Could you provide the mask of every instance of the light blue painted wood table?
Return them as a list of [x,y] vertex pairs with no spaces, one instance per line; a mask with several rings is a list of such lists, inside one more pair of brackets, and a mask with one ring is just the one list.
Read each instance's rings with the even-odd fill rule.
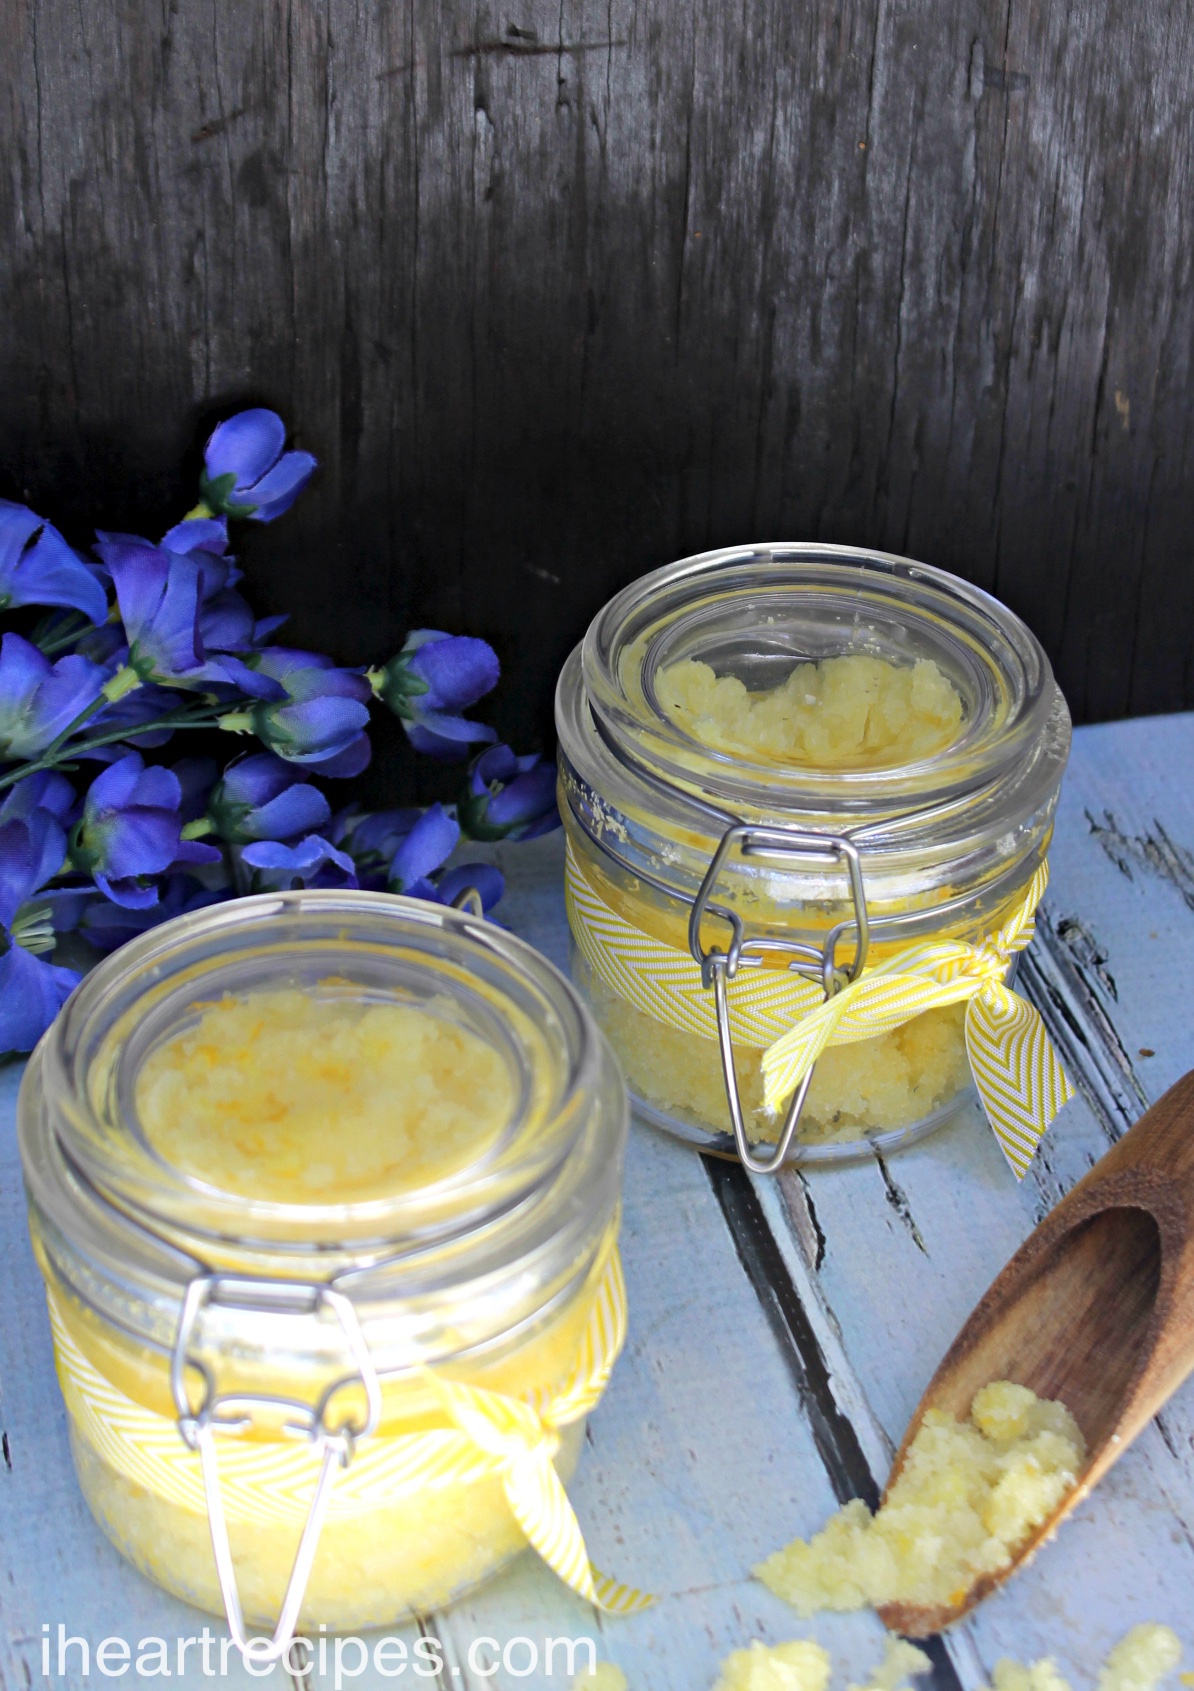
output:
[[[638,1126],[631,1132],[623,1245],[631,1308],[630,1341],[592,1425],[573,1497],[596,1564],[660,1594],[656,1606],[632,1620],[605,1620],[572,1595],[531,1555],[453,1611],[426,1616],[422,1632],[438,1640],[444,1666],[433,1679],[407,1670],[396,1683],[507,1691],[569,1685],[563,1650],[544,1671],[547,1638],[595,1638],[599,1655],[623,1666],[632,1691],[708,1691],[720,1657],[751,1639],[820,1638],[835,1658],[835,1687],[859,1678],[881,1653],[881,1628],[872,1616],[824,1616],[806,1625],[748,1575],[751,1564],[795,1535],[814,1532],[843,1497],[881,1485],[895,1443],[947,1343],[989,1281],[1042,1215],[1194,1060],[1194,715],[1083,729],[1077,734],[1052,852],[1053,880],[1021,982],[1043,1013],[1081,1094],[1056,1121],[1026,1180],[1017,1186],[977,1112],[892,1159],[755,1182]],[[28,1246],[12,1123],[20,1069],[0,1070],[4,1283],[0,1312],[0,1558],[0,1687],[41,1685],[43,1626],[97,1643],[109,1634],[170,1640],[202,1633],[203,1618],[164,1596],[124,1564],[91,1521],[73,1482],[39,1279]],[[1038,1559],[935,1648],[934,1691],[981,1686],[998,1657],[1054,1655],[1078,1691],[1091,1687],[1106,1649],[1136,1621],[1163,1620],[1178,1629],[1194,1669],[1194,1380],[1167,1407]],[[510,881],[503,918],[560,964],[566,952],[559,836],[500,853]],[[207,1677],[197,1648],[170,1677],[181,1690],[221,1681],[217,1647]],[[374,1691],[389,1680],[346,1647],[341,1684]],[[84,1681],[76,1647],[52,1684],[102,1685],[94,1659]],[[336,1684],[331,1647],[310,1684]],[[234,1656],[222,1684],[256,1683]],[[481,1673],[512,1639],[505,1669]]]

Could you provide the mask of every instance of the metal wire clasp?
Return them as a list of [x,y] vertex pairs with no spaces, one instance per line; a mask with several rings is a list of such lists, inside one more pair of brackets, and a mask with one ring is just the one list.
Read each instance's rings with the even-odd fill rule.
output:
[[[183,1300],[172,1353],[170,1378],[179,1431],[185,1443],[200,1456],[215,1564],[230,1632],[238,1650],[265,1665],[285,1656],[292,1642],[337,1472],[350,1465],[357,1443],[375,1431],[381,1412],[380,1384],[351,1298],[331,1284],[276,1281],[218,1274],[201,1274],[190,1280]],[[216,1432],[239,1433],[251,1425],[254,1407],[288,1411],[283,1430],[313,1442],[323,1458],[272,1640],[247,1639],[223,1504],[214,1437]],[[210,1305],[280,1315],[318,1315],[326,1309],[340,1324],[353,1365],[352,1371],[331,1382],[314,1405],[272,1394],[219,1393],[211,1369],[191,1353],[191,1343],[202,1311]],[[346,1386],[361,1385],[367,1405],[364,1421],[358,1423],[346,1416],[332,1423],[332,1401]],[[204,1383],[199,1407],[192,1408],[187,1391],[187,1369],[197,1372]]]
[[[755,1156],[748,1141],[739,1091],[730,1025],[727,986],[742,966],[760,966],[765,952],[793,953],[787,969],[821,985],[826,999],[857,978],[865,965],[869,947],[869,924],[859,851],[848,836],[827,834],[786,827],[734,823],[723,834],[691,908],[688,931],[690,950],[701,971],[702,986],[714,991],[721,1062],[736,1148],[742,1164],[754,1173],[772,1174],[782,1167],[798,1125],[813,1074],[811,1067],[790,1101],[774,1155],[768,1161]],[[846,867],[854,915],[831,928],[821,947],[786,939],[762,937],[746,939],[741,918],[735,910],[712,902],[712,894],[728,855],[737,845],[743,856],[830,858]],[[727,922],[732,932],[728,949],[703,948],[701,929],[707,914]],[[847,968],[837,965],[838,942],[849,932],[856,934],[854,956]]]

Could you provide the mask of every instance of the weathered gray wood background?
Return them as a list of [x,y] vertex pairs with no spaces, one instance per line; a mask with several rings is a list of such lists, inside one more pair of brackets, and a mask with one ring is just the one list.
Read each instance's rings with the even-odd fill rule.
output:
[[1193,15],[1183,0],[532,0],[394,0],[186,0],[0,0],[7,97],[0,104],[0,488],[74,524],[163,525],[192,493],[178,466],[222,408],[247,399],[276,405],[325,467],[299,513],[253,540],[259,604],[302,606],[292,632],[359,659],[385,656],[411,620],[471,629],[498,641],[509,671],[497,718],[511,736],[547,739],[551,685],[564,653],[610,590],[647,567],[714,544],[759,538],[859,540],[910,553],[969,575],[1008,599],[1046,641],[1078,718],[1175,708],[1194,702],[1190,369],[1194,335],[1191,240]]

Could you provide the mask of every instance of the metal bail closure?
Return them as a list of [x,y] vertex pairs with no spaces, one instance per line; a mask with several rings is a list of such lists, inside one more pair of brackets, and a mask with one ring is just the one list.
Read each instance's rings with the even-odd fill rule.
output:
[[[171,1359],[171,1387],[181,1436],[188,1447],[199,1452],[216,1569],[231,1636],[239,1651],[264,1665],[285,1657],[293,1639],[337,1472],[349,1466],[357,1443],[374,1432],[382,1413],[380,1385],[352,1300],[332,1284],[274,1281],[219,1274],[201,1274],[189,1282],[182,1306]],[[269,1641],[247,1638],[223,1504],[214,1435],[217,1431],[240,1433],[251,1425],[254,1406],[287,1411],[292,1418],[282,1424],[287,1433],[309,1439],[321,1453],[320,1468],[274,1633]],[[266,1394],[218,1393],[211,1370],[189,1352],[199,1314],[209,1305],[282,1315],[331,1313],[340,1324],[354,1370],[329,1384],[314,1407],[294,1399]],[[333,1425],[329,1420],[332,1401],[344,1387],[358,1383],[365,1392],[366,1416],[360,1425],[346,1418]],[[186,1369],[197,1371],[203,1382],[203,1397],[197,1409],[191,1408],[186,1389]]]
[[[785,826],[755,826],[734,822],[723,834],[692,906],[688,932],[690,951],[701,970],[702,986],[713,989],[722,1068],[735,1143],[740,1161],[751,1173],[773,1174],[784,1164],[799,1122],[814,1072],[811,1067],[791,1099],[773,1157],[768,1161],[755,1156],[748,1141],[740,1096],[730,1026],[727,986],[741,966],[761,967],[764,952],[781,952],[792,956],[787,969],[821,985],[826,999],[857,978],[865,965],[869,947],[869,923],[858,849],[848,836],[805,831]],[[737,845],[744,856],[829,858],[845,865],[855,915],[831,928],[821,948],[783,939],[745,938],[742,920],[735,910],[712,902],[711,896],[729,852]],[[731,937],[728,951],[702,948],[701,929],[705,915],[715,916],[730,924]],[[840,939],[852,930],[856,937],[854,958],[848,968],[839,968],[835,958]]]

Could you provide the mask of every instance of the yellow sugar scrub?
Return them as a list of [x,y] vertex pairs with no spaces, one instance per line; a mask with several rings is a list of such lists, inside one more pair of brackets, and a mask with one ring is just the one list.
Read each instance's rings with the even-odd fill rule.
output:
[[[1097,1691],[1151,1691],[1178,1666],[1182,1656],[1182,1646],[1176,1634],[1169,1627],[1154,1623],[1143,1623],[1133,1628],[1110,1652],[1099,1676]],[[1191,1676],[1182,1675],[1184,1682]]]
[[592,1669],[582,1670],[575,1678],[572,1685],[572,1691],[629,1691],[626,1675],[615,1664],[605,1661],[597,1663]]
[[754,692],[733,674],[718,676],[709,664],[687,658],[667,665],[657,675],[654,688],[661,706],[685,732],[702,745],[738,757],[816,769],[868,769],[916,762],[957,738],[964,714],[960,694],[936,663],[926,658],[905,666],[858,652],[794,666],[783,683]]
[[[1143,1623],[1133,1628],[1111,1650],[1099,1674],[1096,1691],[1152,1691],[1180,1664],[1182,1647],[1176,1634],[1169,1627],[1154,1623]],[[1028,1666],[1007,1657],[995,1663],[990,1691],[1071,1691],[1070,1685],[1051,1658],[1042,1658]],[[1181,1679],[1185,1684],[1193,1676],[1182,1674]]]
[[1003,1380],[983,1387],[975,1396],[967,1422],[933,1409],[927,1412],[898,1477],[875,1516],[859,1499],[849,1503],[810,1541],[796,1540],[753,1570],[767,1587],[806,1616],[823,1609],[848,1610],[899,1602],[928,1607],[955,1603],[980,1576],[996,1573],[1009,1564],[1015,1551],[1074,1485],[1085,1458],[1085,1439],[1063,1403],[1041,1399],[1024,1387]]
[[992,1686],[984,1691],[1071,1691],[1070,1684],[1059,1671],[1052,1659],[1045,1657],[1031,1664],[1022,1664],[1010,1658],[1002,1658],[996,1662],[992,1677]]
[[[846,1046],[829,1047],[818,1061],[801,1118],[800,1139],[807,1145],[858,1142],[868,1133],[893,1131],[931,1116],[970,1086],[970,1073],[964,1037],[964,1004],[931,1010],[887,1034]],[[716,1122],[725,1112],[725,1086],[717,1042],[671,1027],[643,1011],[610,987],[576,954],[572,967],[619,1059],[634,1095],[694,1128]],[[735,1043],[737,1074],[748,1134],[755,1142],[775,1138],[776,1118],[763,1105],[762,1050]]]
[[[789,1155],[810,1164],[893,1149],[943,1125],[973,1096],[969,1000],[920,1006],[927,992],[907,993],[907,1020],[873,1002],[811,1057],[796,1054],[795,1030],[820,1005],[824,979],[843,987],[864,912],[869,936],[865,976],[910,957],[921,980],[955,965],[975,998],[997,938],[1000,991],[1030,930],[1025,904],[1035,905],[1069,742],[1068,714],[1042,649],[1022,623],[992,599],[942,571],[849,548],[790,545],[733,548],[672,564],[628,586],[599,613],[561,674],[556,703],[573,971],[622,1062],[642,1118],[701,1148],[735,1151],[761,1170],[767,1162],[749,1147],[776,1142],[804,1065],[814,1066]],[[939,941],[974,953],[947,964],[926,949]],[[763,1057],[767,1052],[774,1091],[764,1109]],[[1003,1070],[983,1050],[978,1059],[984,1077]],[[705,900],[698,932],[690,924],[698,898]],[[737,1074],[723,1072],[726,1036]],[[715,1007],[717,976],[726,979],[723,1007]]]
[[[812,1640],[800,1640],[769,1646],[756,1639],[746,1649],[734,1651],[723,1663],[714,1691],[827,1691],[831,1666],[828,1651]],[[909,1680],[931,1670],[930,1657],[903,1639],[888,1639],[884,1657],[867,1675],[863,1686],[850,1686],[847,1691],[910,1691]]]
[[868,1675],[862,1687],[851,1686],[848,1691],[908,1691],[908,1682],[931,1671],[932,1661],[925,1652],[902,1638],[889,1637],[886,1642],[884,1658]]
[[[310,891],[242,900],[166,923],[115,953],[87,977],[27,1068],[18,1111],[32,1241],[45,1282],[75,1467],[83,1495],[113,1544],[148,1577],[199,1608],[224,1613],[210,1519],[216,1483],[245,1621],[268,1632],[277,1622],[323,1464],[334,1476],[296,1623],[351,1632],[449,1604],[531,1545],[588,1601],[629,1609],[640,1599],[630,1588],[595,1584],[564,1489],[625,1332],[625,1302],[616,1244],[626,1125],[625,1091],[609,1049],[576,991],[541,957],[506,932],[437,906],[365,892]],[[210,1439],[216,1481],[195,1446]]]
[[347,1199],[426,1184],[479,1157],[510,1119],[514,1098],[511,1073],[498,1052],[470,1031],[427,1009],[395,1002],[370,1003],[324,980],[312,991],[287,989],[232,996],[200,1008],[199,1020],[150,1053],[138,1076],[137,1113],[150,1146],[174,1166],[225,1191],[285,1201],[311,1194]]
[[810,1640],[800,1640],[769,1646],[756,1639],[747,1648],[733,1651],[722,1664],[714,1691],[827,1691],[831,1669],[829,1653],[820,1645]]

